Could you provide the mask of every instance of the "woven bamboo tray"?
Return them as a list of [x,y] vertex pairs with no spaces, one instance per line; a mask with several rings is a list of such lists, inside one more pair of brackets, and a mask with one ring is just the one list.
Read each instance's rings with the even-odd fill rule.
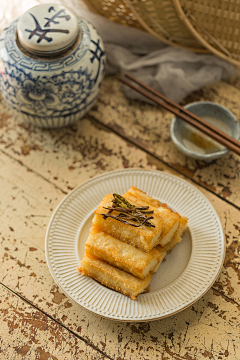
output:
[[211,52],[224,59],[240,67],[240,4],[239,0],[172,0],[177,12],[182,21],[199,43],[200,43]]
[[206,50],[191,33],[180,19],[174,6],[171,0],[84,0],[90,9],[91,10],[107,17],[113,21],[130,26],[136,27],[151,33],[167,44],[184,47],[193,51],[200,52],[206,52]]
[[151,33],[166,43],[171,45],[180,46],[191,50],[197,52],[206,52],[206,50],[192,34],[181,20],[173,4],[172,0],[128,0],[128,5],[144,29]]
[[115,22],[134,27],[144,30],[144,29],[130,8],[125,0],[83,0],[91,11],[102,15],[106,17]]

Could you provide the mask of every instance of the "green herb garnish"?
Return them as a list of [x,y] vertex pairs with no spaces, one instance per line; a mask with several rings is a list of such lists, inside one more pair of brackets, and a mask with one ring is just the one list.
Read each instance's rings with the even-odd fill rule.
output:
[[[153,219],[153,216],[148,216],[149,214],[153,214],[153,210],[149,210],[149,206],[138,207],[128,202],[125,198],[118,194],[113,194],[114,198],[112,202],[112,206],[105,208],[109,210],[107,214],[100,214],[106,219],[109,217],[121,222],[135,227],[139,227],[143,225],[150,227],[156,227],[149,220]],[[117,215],[112,215],[113,210],[120,213]]]

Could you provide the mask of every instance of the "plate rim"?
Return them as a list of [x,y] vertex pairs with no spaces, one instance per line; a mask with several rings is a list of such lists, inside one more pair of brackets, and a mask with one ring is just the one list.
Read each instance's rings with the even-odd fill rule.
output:
[[[222,225],[219,217],[214,207],[206,196],[195,186],[179,176],[174,175],[160,170],[150,169],[144,169],[135,167],[137,168],[117,169],[99,174],[88,179],[80,184],[75,188],[68,193],[58,204],[54,210],[49,220],[48,225],[46,230],[45,241],[45,256],[47,265],[51,275],[53,279],[58,286],[66,296],[68,298],[75,303],[80,306],[84,309],[91,313],[104,318],[116,321],[125,322],[146,322],[153,321],[165,318],[176,314],[184,310],[189,307],[205,295],[210,289],[220,274],[222,269],[226,253],[226,242],[223,231]],[[221,236],[221,261],[218,270],[215,275],[211,280],[206,288],[195,298],[190,302],[180,308],[163,315],[153,317],[137,319],[131,318],[120,318],[115,316],[111,316],[98,313],[88,308],[81,304],[70,295],[64,288],[59,281],[52,267],[50,260],[48,246],[48,242],[50,230],[54,219],[62,205],[73,193],[78,191],[78,189],[84,186],[91,181],[96,181],[97,178],[105,177],[107,173],[110,176],[119,172],[130,172],[132,171],[138,171],[148,173],[154,173],[158,174],[161,173],[168,177],[173,178],[190,187],[204,199],[213,212],[216,218],[218,223]],[[170,285],[170,284],[163,288],[163,289]],[[173,282],[177,281],[175,279]]]

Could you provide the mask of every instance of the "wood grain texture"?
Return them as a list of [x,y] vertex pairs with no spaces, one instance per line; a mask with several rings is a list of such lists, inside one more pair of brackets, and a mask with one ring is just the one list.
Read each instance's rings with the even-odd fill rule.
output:
[[[240,206],[240,190],[239,186],[240,158],[235,154],[231,152],[225,156],[216,160],[209,164],[191,159],[180,153],[170,139],[169,130],[170,122],[174,115],[162,108],[158,108],[153,105],[148,105],[139,101],[132,101],[126,98],[121,90],[123,86],[115,78],[107,78],[103,84],[103,88],[99,100],[93,109],[91,110],[90,115],[99,122],[104,124],[117,133],[158,158],[175,169],[222,198],[229,201],[238,207]],[[183,105],[196,101],[213,101],[227,107],[236,117],[240,122],[240,115],[239,102],[240,90],[233,85],[225,82],[220,82],[216,84],[197,91],[191,95],[184,101]]]
[[6,154],[19,161],[30,170],[35,172],[61,189],[65,194],[81,183],[96,175],[106,171],[110,171],[118,168],[133,167],[152,168],[148,164],[148,159],[142,152],[112,133],[105,130],[100,126],[91,122],[89,119],[85,118],[70,127],[52,130],[43,130],[32,126],[23,122],[21,116],[17,115],[8,108],[2,99],[0,107],[0,149]]
[[[112,359],[185,359],[204,359],[222,358],[237,359],[239,350],[238,337],[240,294],[239,285],[239,255],[237,245],[239,234],[239,211],[207,190],[200,188],[211,202],[220,216],[227,242],[227,254],[223,270],[217,282],[200,300],[191,307],[172,317],[149,323],[121,323],[98,317],[86,311],[70,301],[55,284],[50,274],[46,263],[44,251],[44,238],[47,225],[52,212],[68,190],[68,186],[73,187],[91,177],[104,171],[127,167],[139,167],[164,170],[176,175],[176,173],[160,161],[131,145],[116,135],[98,127],[86,119],[80,121],[71,137],[72,128],[67,128],[54,132],[31,128],[22,123],[15,117],[10,116],[7,120],[11,126],[2,135],[7,142],[8,136],[14,139],[13,144],[8,147],[1,145],[0,160],[1,167],[0,186],[1,202],[0,206],[1,224],[1,255],[0,275],[2,284],[33,304],[37,309],[56,321],[73,333],[80,336],[90,345],[101,351]],[[37,138],[39,142],[33,142],[42,147],[42,151],[38,149],[32,150],[26,156],[21,150],[24,134],[26,144]],[[79,160],[74,167],[73,159],[78,156]],[[61,147],[56,141],[56,137],[61,143]],[[79,147],[75,148],[76,141]]]
[[106,360],[107,358],[98,351],[94,349],[76,336],[71,333],[57,322],[27,303],[1,285],[0,286],[0,325],[0,359],[9,359],[20,360],[24,359],[33,360],[67,360],[72,358],[76,359],[97,360]]

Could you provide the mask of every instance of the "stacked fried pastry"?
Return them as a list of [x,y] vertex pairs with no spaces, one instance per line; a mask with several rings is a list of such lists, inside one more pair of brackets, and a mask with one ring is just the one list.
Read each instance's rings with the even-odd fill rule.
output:
[[86,252],[78,270],[84,275],[91,277],[106,286],[132,298],[136,299],[139,294],[149,291],[152,274],[156,273],[160,265],[167,253],[171,251],[182,239],[182,235],[186,229],[188,219],[169,209],[167,205],[161,203],[144,192],[132,186],[123,196],[110,194],[105,196],[95,212],[91,229],[85,246]]

